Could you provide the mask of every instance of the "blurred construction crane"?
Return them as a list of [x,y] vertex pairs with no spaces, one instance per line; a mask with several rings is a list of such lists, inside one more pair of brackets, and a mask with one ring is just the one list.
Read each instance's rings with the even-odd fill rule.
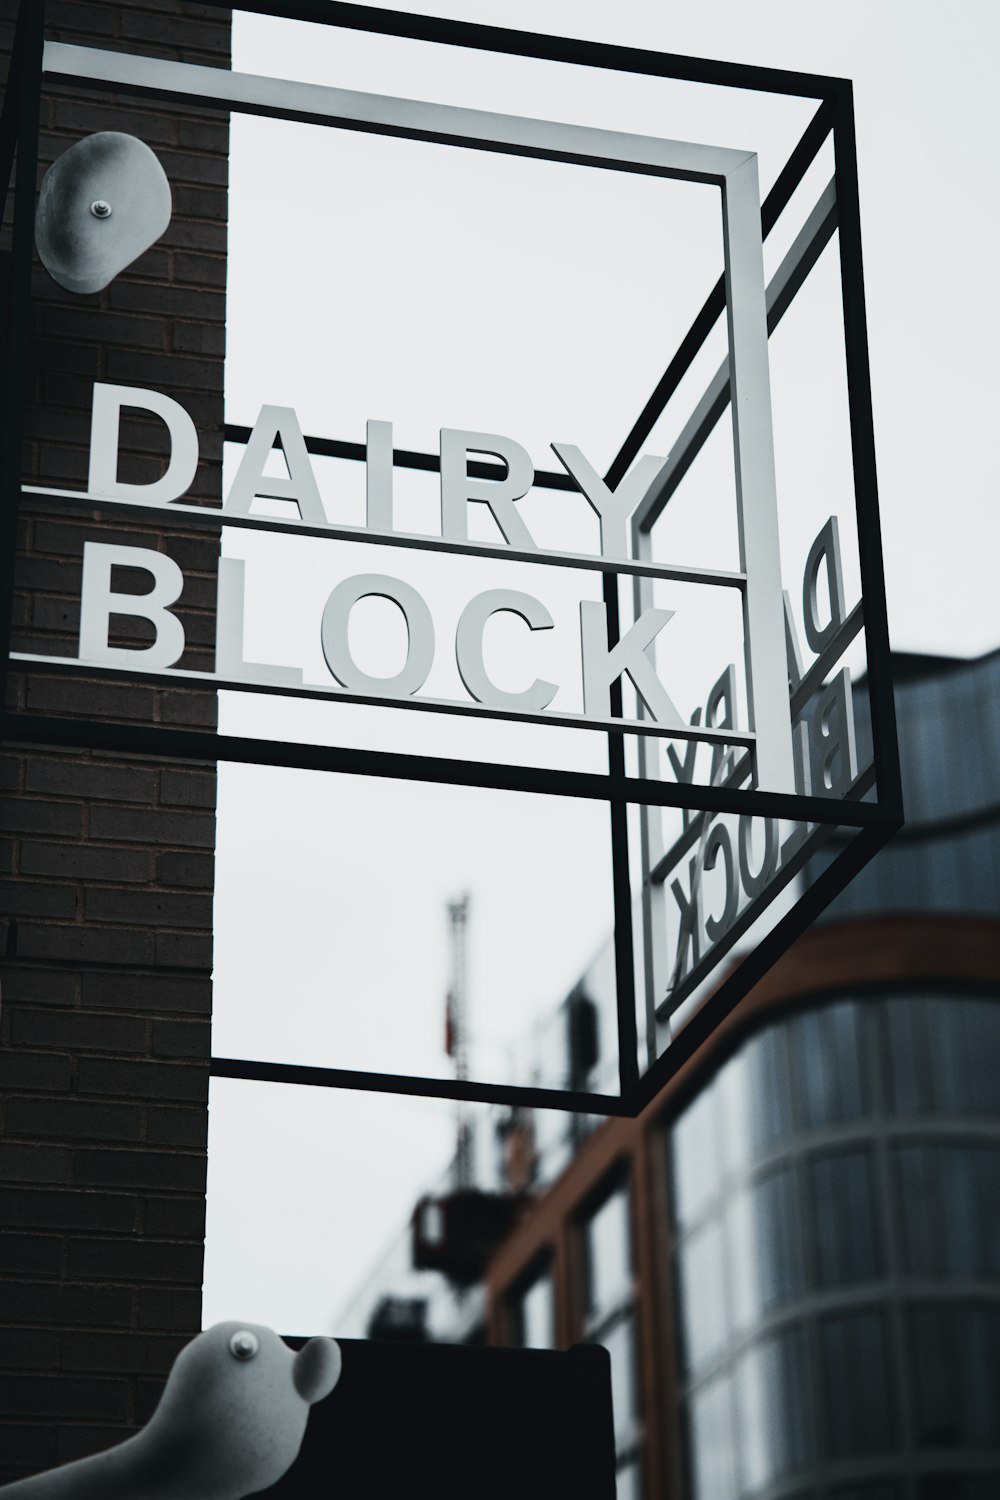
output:
[[[417,1203],[411,1221],[412,1263],[415,1269],[442,1272],[459,1291],[479,1281],[490,1257],[522,1213],[528,1198],[523,1191],[509,1192],[475,1186],[473,1122],[468,1101],[456,1101],[456,1147],[448,1190],[441,1194],[424,1195]],[[465,894],[447,903],[450,956],[450,974],[446,1002],[445,1051],[454,1063],[456,1081],[463,1083],[468,1080],[467,928],[470,898]]]
[[[454,1063],[456,1080],[463,1084],[468,1078],[467,991],[467,963],[466,934],[469,906],[468,892],[447,903],[451,963],[446,1005],[445,1051]],[[456,1151],[454,1163],[454,1186],[456,1191],[462,1191],[473,1186],[472,1131],[467,1100],[458,1100],[456,1106]]]

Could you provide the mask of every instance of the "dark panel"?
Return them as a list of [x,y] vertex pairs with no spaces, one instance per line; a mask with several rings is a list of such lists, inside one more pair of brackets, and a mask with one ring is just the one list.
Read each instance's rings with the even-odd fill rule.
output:
[[335,1392],[313,1409],[299,1459],[280,1482],[262,1494],[277,1500],[312,1500],[324,1494],[381,1496],[432,1495],[435,1500],[551,1500],[560,1495],[579,1500],[614,1500],[615,1487],[609,1358],[599,1346],[577,1346],[566,1352],[342,1340],[343,1372]]

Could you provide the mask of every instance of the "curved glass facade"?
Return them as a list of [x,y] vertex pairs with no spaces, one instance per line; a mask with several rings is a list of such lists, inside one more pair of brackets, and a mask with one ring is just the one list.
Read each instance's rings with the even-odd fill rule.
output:
[[794,1497],[806,1500],[1000,1500],[1000,1006],[993,997],[938,993],[834,1000],[779,1018],[744,1043],[668,1129],[673,1251],[690,1500]]

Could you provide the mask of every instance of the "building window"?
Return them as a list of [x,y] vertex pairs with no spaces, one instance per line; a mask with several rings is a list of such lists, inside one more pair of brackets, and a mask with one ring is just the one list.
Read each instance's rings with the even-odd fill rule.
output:
[[553,1278],[549,1266],[538,1270],[525,1285],[511,1296],[509,1303],[511,1338],[518,1347],[549,1349],[556,1348],[555,1298]]
[[735,1366],[735,1386],[738,1428],[741,1437],[743,1493],[754,1493],[813,1462],[815,1447],[811,1423],[811,1408],[807,1397],[806,1366],[800,1329],[793,1328],[749,1348]]
[[881,1274],[881,1258],[876,1231],[872,1176],[872,1156],[869,1149],[818,1154],[808,1162],[808,1172],[815,1252],[815,1282],[820,1289],[873,1278]]
[[637,1459],[619,1465],[616,1474],[616,1500],[641,1500],[640,1466]]
[[1000,1307],[989,1305],[939,1305],[911,1307],[908,1322],[913,1400],[918,1444],[930,1448],[1000,1446]]
[[959,1113],[997,1112],[1000,1107],[1000,1008],[992,998],[936,995],[887,1004],[890,1069],[893,1101],[900,1113],[932,1111]]
[[895,1440],[882,1315],[875,1310],[860,1313],[823,1319],[819,1326],[821,1363],[824,1380],[824,1411],[827,1425],[829,1454],[835,1459],[853,1457],[889,1449]]
[[698,1389],[690,1402],[690,1431],[691,1441],[690,1464],[694,1500],[736,1500],[740,1493],[737,1475],[732,1381],[729,1375],[722,1375]]
[[901,1246],[905,1271],[915,1275],[933,1277],[956,1275],[1000,1277],[1000,1145],[961,1145],[921,1143],[896,1146],[894,1153],[898,1207],[902,1227]]
[[636,1439],[639,1409],[637,1373],[637,1352],[635,1320],[630,1311],[620,1317],[595,1340],[606,1348],[610,1356],[612,1392],[616,1446],[619,1451],[633,1447]]
[[729,1332],[726,1304],[726,1276],[722,1223],[714,1216],[697,1231],[686,1237],[678,1256],[680,1304],[684,1362],[687,1372],[692,1373],[723,1351]]
[[749,1113],[744,1124],[754,1155],[761,1155],[790,1136],[794,1129],[790,1069],[785,1026],[777,1026],[769,1029],[750,1039],[740,1055],[732,1060],[728,1067],[745,1067],[747,1074],[746,1097]]
[[674,1221],[679,1232],[683,1232],[699,1219],[722,1187],[722,1164],[719,1149],[716,1116],[716,1088],[714,1084],[706,1088],[678,1120],[671,1137],[673,1200]]
[[629,1188],[624,1184],[613,1189],[580,1224],[585,1290],[585,1333],[588,1340],[603,1345],[610,1355],[614,1429],[619,1473],[633,1496],[641,1493],[638,1449],[640,1444],[638,1358]]
[[805,1282],[798,1193],[795,1168],[784,1167],[771,1171],[735,1192],[728,1210],[729,1274],[733,1297],[734,1323],[739,1328],[746,1328],[777,1306],[803,1292]]
[[632,1257],[628,1190],[623,1186],[610,1194],[599,1208],[585,1221],[583,1238],[588,1322],[601,1321],[631,1295],[633,1287]]
[[792,1068],[795,1081],[798,1124],[803,1128],[836,1123],[856,1118],[866,1111],[868,1103],[864,1081],[861,1009],[854,1001],[842,1001],[807,1011],[793,1017],[788,1026]]

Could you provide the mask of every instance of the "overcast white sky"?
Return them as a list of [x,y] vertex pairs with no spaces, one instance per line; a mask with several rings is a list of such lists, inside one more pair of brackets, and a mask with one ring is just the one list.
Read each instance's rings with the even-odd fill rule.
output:
[[[361,440],[365,417],[395,421],[397,445],[434,449],[437,426],[468,426],[512,435],[546,468],[548,441],[577,442],[599,468],[606,465],[721,266],[711,190],[602,173],[599,192],[581,171],[242,118],[233,133],[228,420],[251,423],[262,400],[296,406],[305,432]],[[998,106],[993,76],[1000,8],[991,3],[810,3],[592,4],[585,0],[463,0],[438,15],[854,79],[874,403],[891,638],[896,649],[973,656],[998,644],[995,403]],[[445,900],[466,886],[473,891],[472,997],[484,1068],[566,992],[611,925],[604,810],[371,782],[228,766],[221,768],[217,895],[215,1051],[349,1066],[442,1072]],[[213,1084],[205,1318],[250,1317],[289,1331],[321,1331],[448,1156],[451,1106],[424,1101],[217,1081]],[[748,98],[479,56],[431,61],[428,49],[322,31],[300,49],[272,21],[236,18],[234,67],[759,150],[765,192],[812,112],[802,101]],[[835,321],[836,261],[830,249],[771,346],[784,573],[794,595],[808,543],[831,511],[849,528],[850,476]],[[594,746],[571,732],[521,730],[485,741],[476,727],[381,711],[228,697],[223,729],[462,754],[592,763]],[[336,545],[238,534],[226,551],[247,558],[250,654],[323,670],[310,620],[339,566]],[[673,508],[685,560],[732,566],[730,443],[723,422],[684,501]],[[735,652],[722,626],[695,620],[673,684],[687,714]],[[510,566],[487,564],[462,579],[423,564],[414,577],[448,622],[470,591],[512,578]],[[557,506],[534,513],[563,546],[592,546],[588,513]],[[358,466],[329,464],[320,477],[346,518],[359,518]],[[400,481],[400,504],[412,529],[432,528],[433,490],[420,479]],[[401,555],[370,552],[351,568],[409,576]],[[552,609],[575,606],[562,576],[545,584]],[[667,453],[679,419],[654,432],[646,450]],[[858,594],[854,548],[845,530],[849,606]],[[555,648],[539,675],[571,671]],[[707,379],[721,355],[713,346],[697,371]],[[818,196],[830,166],[821,160],[810,181]],[[511,586],[534,587],[529,566]]]

